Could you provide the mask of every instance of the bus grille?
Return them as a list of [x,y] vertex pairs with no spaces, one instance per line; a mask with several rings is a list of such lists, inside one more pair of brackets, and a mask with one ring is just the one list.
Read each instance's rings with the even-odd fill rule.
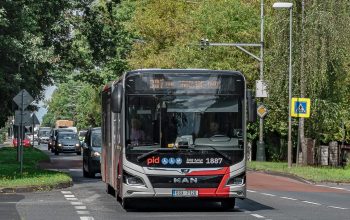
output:
[[222,179],[223,175],[205,176],[152,176],[154,175],[148,177],[151,183],[154,188],[217,188],[219,185]]

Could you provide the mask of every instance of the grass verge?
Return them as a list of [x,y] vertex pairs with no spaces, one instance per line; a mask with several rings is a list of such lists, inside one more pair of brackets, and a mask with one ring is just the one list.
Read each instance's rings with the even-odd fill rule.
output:
[[302,178],[308,180],[315,182],[339,182],[350,183],[350,166],[343,168],[323,167],[301,166],[297,166],[293,165],[289,170],[287,163],[279,162],[259,162],[253,161],[248,163],[248,168],[259,171],[269,171],[285,173],[294,175]]
[[21,177],[20,170],[20,165],[16,158],[16,149],[11,147],[0,148],[0,188],[6,188],[29,187],[35,187],[39,188],[46,189],[50,188],[59,184],[67,183],[72,181],[71,177],[67,174],[62,172],[39,169],[37,166],[37,162],[44,160],[49,160],[49,156],[43,152],[35,148],[25,148],[23,156],[23,174]]

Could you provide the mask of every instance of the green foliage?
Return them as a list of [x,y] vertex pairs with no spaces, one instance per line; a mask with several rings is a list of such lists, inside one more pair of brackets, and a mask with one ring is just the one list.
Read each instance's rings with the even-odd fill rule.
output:
[[47,103],[48,109],[48,113],[44,116],[43,120],[43,124],[49,126],[53,127],[56,120],[63,119],[67,119],[75,121],[75,126],[79,129],[86,128],[92,126],[100,126],[101,122],[101,111],[99,89],[93,87],[86,83],[71,80],[60,84],[53,94],[51,98]]
[[0,126],[4,125],[8,117],[12,112],[12,99],[22,88],[26,89],[36,100],[41,97],[44,86],[51,84],[51,78],[50,71],[56,63],[57,57],[54,52],[53,38],[51,28],[54,22],[58,17],[60,12],[67,7],[67,1],[60,0],[56,1],[45,0],[39,1],[31,1],[19,0],[17,1],[0,1],[0,91],[2,103],[0,106]]

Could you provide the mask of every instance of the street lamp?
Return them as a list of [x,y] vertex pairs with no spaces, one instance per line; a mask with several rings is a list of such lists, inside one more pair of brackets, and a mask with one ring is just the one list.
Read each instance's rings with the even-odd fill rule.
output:
[[288,168],[291,168],[292,164],[292,149],[291,130],[291,109],[292,89],[292,20],[292,13],[293,3],[283,2],[277,2],[273,4],[273,8],[276,9],[288,9],[290,12],[290,30],[289,49],[289,109],[288,116],[289,114],[288,121]]

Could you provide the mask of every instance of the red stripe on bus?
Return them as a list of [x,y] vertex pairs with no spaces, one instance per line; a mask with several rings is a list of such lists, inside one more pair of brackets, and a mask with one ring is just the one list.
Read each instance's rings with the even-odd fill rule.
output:
[[198,176],[202,175],[202,176],[219,175],[224,175],[229,167],[224,167],[224,168],[217,170],[207,170],[193,171],[185,175],[188,176]]

